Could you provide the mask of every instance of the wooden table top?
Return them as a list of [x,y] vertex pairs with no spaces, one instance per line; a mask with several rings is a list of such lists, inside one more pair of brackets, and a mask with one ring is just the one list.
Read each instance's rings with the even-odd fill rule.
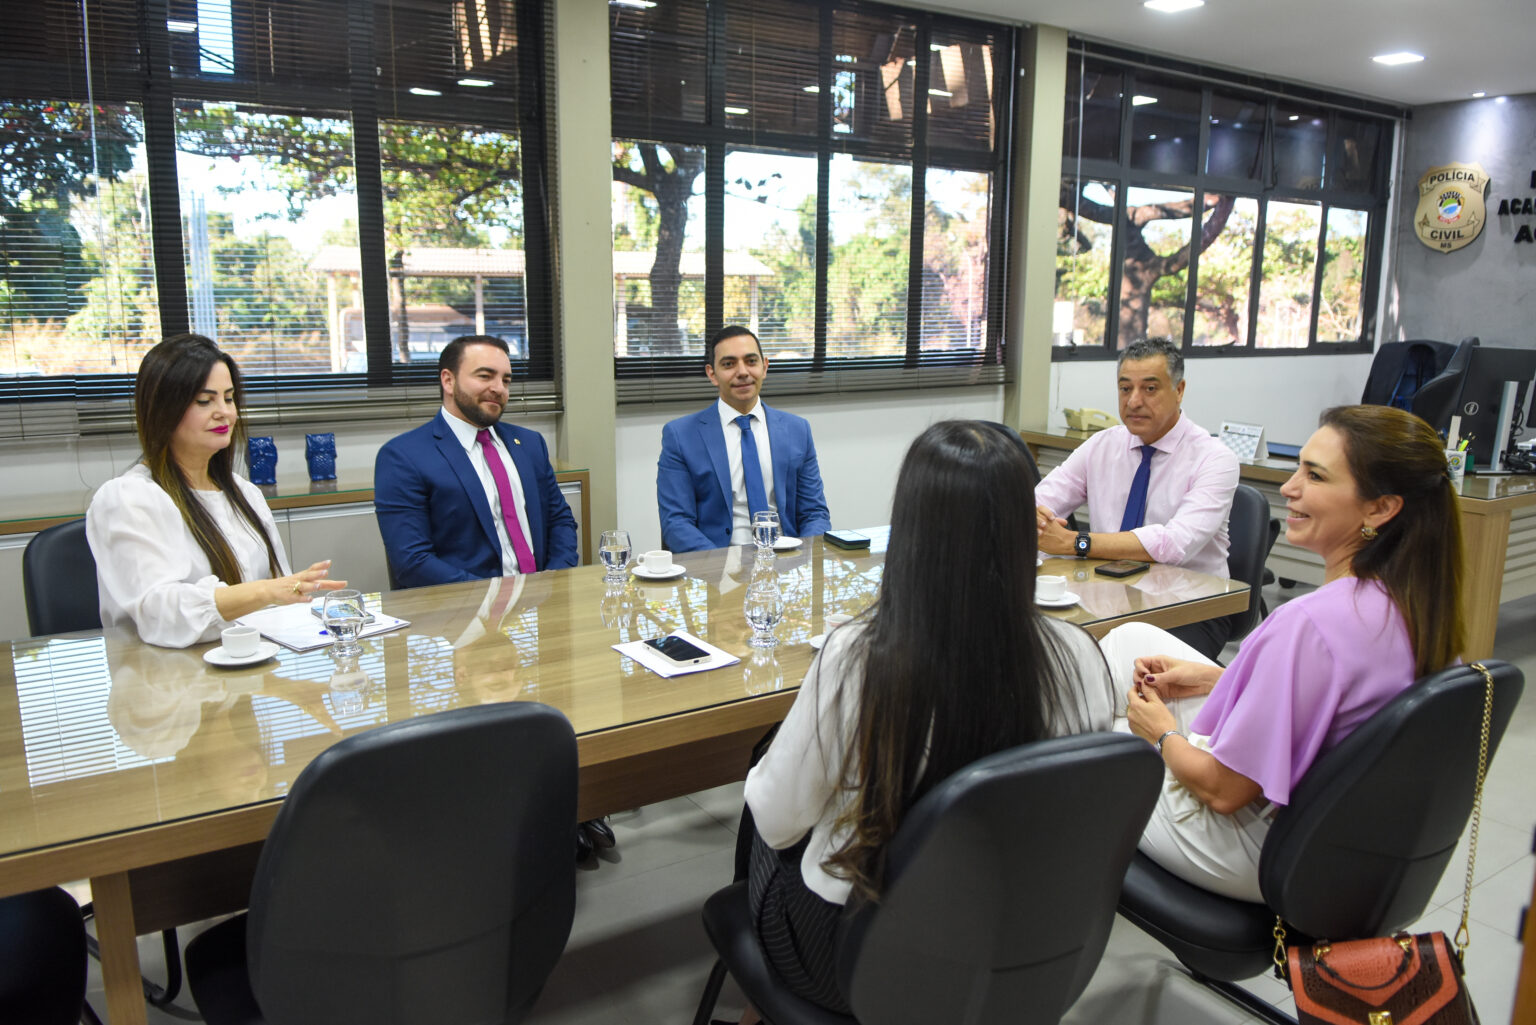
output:
[[[340,738],[384,723],[462,706],[517,699],[540,700],[567,714],[578,736],[584,773],[591,765],[783,717],[814,654],[810,644],[829,613],[858,613],[875,599],[883,567],[884,532],[876,530],[873,552],[844,552],[816,539],[774,561],[788,602],[776,650],[753,654],[741,604],[754,566],[751,551],[741,547],[678,556],[688,573],[678,581],[606,587],[596,565],[509,579],[440,586],[385,594],[382,608],[411,621],[409,628],[366,640],[355,666],[338,667],[326,650],[282,653],[250,668],[216,669],[201,658],[213,645],[177,651],[144,645],[130,632],[83,633],[12,642],[0,649],[0,880],[0,894],[63,872],[30,864],[63,847],[79,851],[62,880],[163,860],[158,852],[125,849],[147,833],[163,832],[185,846],[188,824],[253,808],[266,813],[246,816],[239,835],[260,840],[278,803],[309,760]],[[1246,608],[1247,585],[1160,565],[1126,582],[1091,575],[1092,561],[1049,559],[1040,572],[1065,572],[1081,604],[1050,615],[1078,622],[1097,634],[1132,618],[1173,626]],[[611,649],[614,643],[659,636],[681,627],[742,658],[740,665],[663,680]],[[495,625],[486,619],[502,598],[506,610]]]

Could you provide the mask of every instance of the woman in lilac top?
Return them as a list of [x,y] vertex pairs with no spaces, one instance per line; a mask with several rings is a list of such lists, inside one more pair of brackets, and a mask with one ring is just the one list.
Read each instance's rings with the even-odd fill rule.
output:
[[1465,643],[1460,584],[1462,553],[1460,517],[1439,437],[1422,420],[1393,407],[1361,406],[1330,408],[1300,454],[1300,467],[1280,490],[1287,501],[1287,539],[1324,557],[1325,585],[1280,607],[1247,638],[1225,671],[1158,629],[1135,623],[1111,632],[1100,642],[1113,674],[1127,693],[1127,728],[1158,746],[1167,765],[1167,783],[1139,846],[1174,875],[1223,895],[1261,902],[1256,869],[1274,809],[1289,802],[1292,789],[1318,755],[1332,747],[1417,678],[1453,663]]

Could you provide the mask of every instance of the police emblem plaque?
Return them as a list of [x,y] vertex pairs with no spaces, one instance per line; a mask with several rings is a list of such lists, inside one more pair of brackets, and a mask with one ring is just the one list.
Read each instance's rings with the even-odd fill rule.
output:
[[1414,215],[1415,231],[1421,242],[1429,248],[1448,253],[1468,245],[1479,236],[1486,222],[1485,194],[1490,180],[1479,164],[1457,163],[1429,168],[1418,181],[1419,200]]

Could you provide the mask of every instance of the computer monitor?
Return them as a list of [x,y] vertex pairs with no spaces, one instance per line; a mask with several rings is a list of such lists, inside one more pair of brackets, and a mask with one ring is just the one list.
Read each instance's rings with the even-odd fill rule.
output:
[[1444,435],[1448,431],[1452,417],[1460,416],[1460,437],[1469,441],[1468,451],[1472,453],[1474,472],[1497,472],[1503,470],[1503,457],[1510,445],[1514,426],[1535,426],[1531,399],[1536,371],[1536,349],[1518,349],[1475,346],[1466,351],[1466,360],[1425,385],[1415,396],[1412,410]]

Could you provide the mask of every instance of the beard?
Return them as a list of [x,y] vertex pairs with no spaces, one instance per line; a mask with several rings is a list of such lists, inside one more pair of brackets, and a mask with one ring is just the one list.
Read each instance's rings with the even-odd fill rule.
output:
[[499,406],[494,415],[489,415],[486,411],[455,383],[453,394],[453,400],[456,407],[465,419],[479,428],[489,428],[498,422],[505,406]]

